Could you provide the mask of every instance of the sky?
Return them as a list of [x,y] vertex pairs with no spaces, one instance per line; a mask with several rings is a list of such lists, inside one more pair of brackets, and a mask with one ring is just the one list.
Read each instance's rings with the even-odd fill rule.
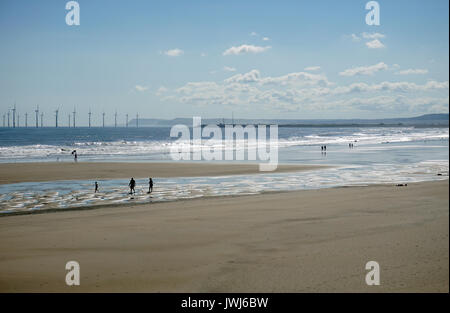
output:
[[4,114],[16,104],[18,113],[23,117],[26,112],[32,115],[37,105],[44,114],[44,125],[54,124],[54,111],[59,108],[61,124],[66,123],[68,114],[76,108],[78,125],[87,125],[89,109],[92,113],[93,124],[101,124],[101,113],[105,112],[106,124],[112,124],[117,110],[119,123],[123,123],[127,114],[144,118],[212,117],[259,118],[299,119],[320,118],[367,118],[408,117],[431,113],[449,113],[449,0],[416,1],[412,0],[379,1],[380,25],[366,25],[366,1],[351,0],[347,1],[324,0],[312,1],[215,0],[201,1],[125,1],[79,0],[80,25],[66,25],[66,1],[1,0],[0,5],[0,114]]

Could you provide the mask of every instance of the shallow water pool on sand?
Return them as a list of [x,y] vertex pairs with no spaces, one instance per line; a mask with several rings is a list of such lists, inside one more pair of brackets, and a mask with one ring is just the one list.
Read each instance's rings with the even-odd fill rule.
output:
[[99,186],[99,192],[94,194],[94,181],[76,181],[32,182],[0,185],[0,213],[27,212],[37,210],[73,208],[109,204],[132,203],[144,203],[170,201],[203,197],[256,194],[267,192],[301,190],[347,186],[364,186],[370,184],[395,184],[425,181],[448,179],[448,160],[434,160],[402,165],[396,164],[342,165],[331,168],[307,171],[274,174],[236,175],[231,176],[201,177],[159,178],[154,179],[155,184],[153,194],[148,194],[148,179],[136,179],[136,194],[132,195],[128,193],[128,181],[122,179],[98,180]]

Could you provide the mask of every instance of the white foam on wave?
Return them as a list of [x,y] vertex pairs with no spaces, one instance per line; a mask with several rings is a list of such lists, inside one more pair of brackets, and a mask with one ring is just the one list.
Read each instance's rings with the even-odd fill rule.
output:
[[[191,141],[159,140],[125,141],[120,140],[109,142],[94,141],[76,142],[72,146],[50,145],[43,145],[39,144],[31,145],[0,147],[0,160],[8,160],[47,159],[53,160],[61,158],[71,158],[71,151],[76,149],[79,155],[88,158],[99,158],[135,156],[168,155],[174,146],[180,149],[187,146],[191,147],[195,150],[208,150],[212,148],[228,149],[224,141],[204,141],[203,145],[191,145]],[[279,138],[277,144],[279,148],[298,146],[327,145],[346,145],[350,142],[357,142],[359,146],[387,143],[399,143],[419,141],[444,140],[449,140],[449,128],[425,128],[399,127],[383,128],[376,128],[358,129],[353,132],[336,132],[319,134],[306,134],[302,136],[292,136],[288,138]],[[256,149],[258,143],[245,140],[235,141],[235,149]]]

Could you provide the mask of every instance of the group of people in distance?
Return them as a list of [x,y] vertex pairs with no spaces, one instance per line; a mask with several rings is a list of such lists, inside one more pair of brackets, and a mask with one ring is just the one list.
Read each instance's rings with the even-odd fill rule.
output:
[[[130,194],[135,194],[136,180],[135,182],[134,178],[131,178],[131,179],[128,185],[130,189],[129,195]],[[152,178],[149,178],[149,188],[147,193],[149,194],[153,192],[153,182]],[[95,185],[95,188],[94,193],[97,193],[99,188],[99,185],[97,181],[96,180],[94,187]]]

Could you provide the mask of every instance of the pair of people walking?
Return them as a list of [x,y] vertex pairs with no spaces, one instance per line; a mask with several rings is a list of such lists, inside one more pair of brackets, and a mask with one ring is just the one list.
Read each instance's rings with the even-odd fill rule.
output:
[[[136,182],[133,177],[131,179],[129,183],[130,193],[128,194],[135,194],[135,190]],[[149,194],[153,192],[153,182],[152,178],[149,178],[149,189],[147,193]]]

